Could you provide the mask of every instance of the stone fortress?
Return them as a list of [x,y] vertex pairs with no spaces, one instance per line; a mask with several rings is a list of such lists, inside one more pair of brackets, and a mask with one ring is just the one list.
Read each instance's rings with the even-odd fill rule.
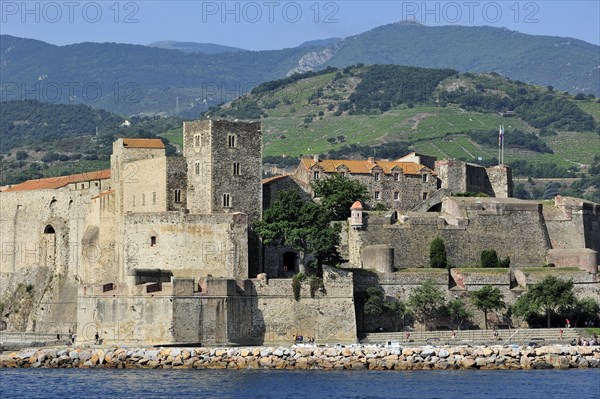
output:
[[[346,161],[303,159],[294,174],[262,180],[262,139],[260,123],[203,120],[183,123],[183,157],[166,157],[163,142],[157,139],[119,139],[114,143],[110,170],[28,181],[0,191],[1,227],[0,285],[1,323],[9,331],[76,333],[78,342],[93,342],[96,332],[105,343],[234,345],[290,343],[294,334],[313,337],[319,342],[356,342],[357,334],[367,328],[358,321],[355,295],[373,283],[381,285],[387,294],[403,300],[428,276],[452,295],[463,294],[484,284],[500,285],[509,303],[540,276],[529,268],[554,262],[552,271],[573,278],[579,295],[600,296],[597,253],[600,249],[600,206],[575,199],[558,197],[554,204],[511,199],[511,170],[504,165],[488,168],[452,160],[442,162],[415,152],[395,161],[374,160]],[[313,292],[303,283],[300,299],[294,297],[289,276],[300,269],[297,255],[289,248],[263,247],[251,228],[282,189],[297,188],[311,198],[311,180],[339,173],[366,183],[373,198],[368,205],[384,202],[391,211],[375,212],[357,207],[343,229],[341,253],[349,260],[343,269],[324,268],[324,289]],[[513,261],[505,274],[479,275],[460,268],[449,272],[427,269],[429,244],[437,235],[445,240],[450,264],[476,267],[481,249],[493,248]],[[481,192],[490,195],[484,198],[452,197],[462,192]]]

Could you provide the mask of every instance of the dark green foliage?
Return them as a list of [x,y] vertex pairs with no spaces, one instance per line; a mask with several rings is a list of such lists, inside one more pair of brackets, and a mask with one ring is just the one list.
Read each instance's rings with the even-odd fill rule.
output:
[[292,287],[295,300],[298,301],[300,300],[301,292],[301,286],[302,282],[305,278],[305,277],[304,273],[300,272],[299,272],[292,277]]
[[567,308],[571,307],[577,302],[573,290],[573,281],[565,281],[552,276],[548,276],[541,282],[530,287],[527,292],[519,297],[512,309],[512,313],[517,316],[521,316],[527,319],[539,314],[545,314],[547,322],[547,327],[551,328],[551,316],[560,308]]
[[367,288],[367,299],[364,305],[364,310],[365,314],[370,315],[378,315],[382,313],[383,309],[384,295],[383,290],[379,287],[372,286]]
[[600,156],[595,156],[591,166],[588,169],[583,175],[582,178],[574,182],[567,188],[561,188],[561,194],[565,196],[571,196],[580,198],[584,198],[597,203],[600,203]]
[[[505,131],[504,140],[504,144],[505,148],[520,148],[542,153],[554,153],[539,137],[532,133],[528,133],[516,130]],[[493,147],[498,145],[498,131],[492,131],[480,131],[468,133],[469,137],[479,144]]]
[[454,324],[461,328],[465,321],[466,321],[473,316],[467,309],[463,301],[457,298],[457,299],[450,300],[446,306],[446,310],[448,315],[451,319]]
[[25,151],[20,150],[16,152],[15,155],[16,160],[22,160],[27,159],[29,155],[27,155],[29,154]]
[[515,160],[510,162],[510,165],[513,169],[513,175],[516,176],[539,177],[552,178],[575,177],[577,172],[577,167],[573,167],[568,169],[551,162],[532,163],[522,159],[520,160]]
[[383,289],[378,286],[372,286],[367,288],[366,293],[366,299],[363,306],[364,314],[373,317],[383,316],[390,322],[394,330],[396,330],[398,323],[398,319],[409,313],[405,303],[394,298],[386,298]]
[[[377,158],[388,159],[395,159],[407,154],[410,150],[409,147],[411,143],[405,142],[391,142],[375,146],[369,146],[353,144],[344,146],[335,150],[330,150],[327,154],[328,159],[351,159],[351,157],[359,157],[366,158],[372,156],[376,156]],[[339,138],[338,136],[338,141],[343,142]]]
[[280,192],[270,208],[264,212],[262,220],[256,222],[255,230],[266,245],[272,244],[289,245],[300,253],[302,263],[306,254],[312,254],[316,259],[317,271],[320,275],[322,264],[337,265],[340,261],[340,256],[338,252],[340,224],[331,224],[331,214],[327,210],[311,201],[304,201],[298,192],[294,190]]
[[445,313],[445,297],[443,292],[437,287],[431,279],[428,279],[409,296],[409,304],[417,320],[429,328],[434,326],[437,319]]
[[366,202],[369,198],[369,194],[365,185],[354,179],[349,179],[339,174],[335,174],[328,178],[317,180],[313,183],[312,187],[316,197],[320,197],[323,208],[330,213],[332,220],[346,220],[350,215],[350,207],[356,201]]
[[[458,73],[454,70],[446,69],[428,69],[390,65],[373,65],[362,74],[362,79],[349,99],[355,111],[364,113],[373,110],[384,112],[395,106],[405,103],[417,102],[421,103],[431,100],[433,92],[440,81]],[[339,109],[343,111],[349,108],[350,104],[345,107]]]
[[317,291],[321,290],[322,292],[325,288],[323,278],[316,276],[311,276],[310,281],[309,279],[310,289],[310,295],[313,299]]
[[300,74],[296,73],[286,78],[262,83],[253,89],[251,90],[251,94],[259,94],[271,92],[275,91],[281,88],[303,79],[330,73],[337,71],[337,68],[332,67],[328,67],[318,72],[310,71]]
[[488,330],[488,321],[487,316],[489,311],[499,310],[505,308],[504,298],[498,287],[488,286],[490,285],[484,287],[479,290],[472,292],[471,297],[473,303],[475,307],[484,312],[485,329]]
[[[32,162],[29,157],[12,162],[0,161],[0,167],[5,171],[0,184],[14,184],[29,179],[64,175],[108,168],[113,142],[120,137],[143,138],[155,138],[158,134],[174,130],[181,129],[182,119],[178,118],[146,117],[132,117],[128,119],[131,123],[130,127],[120,126],[124,119],[117,115],[101,110],[96,110],[87,106],[52,104],[28,100],[2,102],[0,108],[0,142],[3,151],[16,146],[27,149],[29,153],[46,151],[42,158],[42,163]],[[167,156],[173,156],[177,150],[164,138]],[[22,158],[22,149],[14,154]],[[96,137],[96,125],[99,133]]]
[[596,299],[590,298],[586,298],[582,299],[576,299],[571,306],[559,308],[560,314],[566,317],[570,317],[575,327],[582,326],[600,326],[600,305]]
[[491,249],[486,249],[481,252],[481,267],[484,268],[497,268],[498,266],[498,258],[497,253],[495,250]]
[[514,188],[513,193],[514,197],[520,199],[527,200],[531,199],[531,195],[530,194],[525,188],[524,184],[522,183],[518,183]]
[[270,156],[267,156],[263,158],[263,163],[266,164],[271,164],[276,165],[280,167],[295,167],[297,166],[299,162],[297,158],[293,157]]
[[498,267],[501,268],[509,268],[510,266],[510,261],[511,261],[509,256],[507,256],[507,257],[503,259],[498,262]]
[[435,268],[447,268],[448,265],[447,260],[445,245],[443,241],[440,237],[437,237],[431,242],[429,256],[430,262],[429,260],[430,267]]

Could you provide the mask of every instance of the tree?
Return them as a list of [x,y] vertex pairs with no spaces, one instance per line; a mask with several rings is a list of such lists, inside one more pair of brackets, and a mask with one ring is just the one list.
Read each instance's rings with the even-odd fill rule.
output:
[[454,324],[459,326],[459,330],[465,321],[472,317],[472,314],[467,310],[463,301],[457,298],[452,300],[447,304],[446,308],[447,312],[451,319]]
[[485,329],[488,330],[488,320],[487,316],[489,311],[499,310],[505,308],[504,298],[499,289],[500,288],[489,286],[489,285],[484,287],[479,290],[472,292],[471,296],[474,306],[483,311],[484,315]]
[[547,328],[551,327],[551,315],[560,308],[564,309],[571,307],[577,302],[573,292],[573,281],[565,281],[552,276],[548,276],[538,284],[534,284],[527,292],[518,299],[513,309],[513,313],[518,316],[522,316],[527,319],[536,314],[542,313],[546,316],[547,324]]
[[445,299],[444,294],[440,289],[436,287],[431,279],[428,279],[409,296],[409,303],[417,320],[422,324],[428,327],[432,326],[435,321],[443,312],[445,304]]
[[447,259],[445,245],[443,241],[440,237],[436,237],[431,243],[429,256],[430,260],[430,267],[435,268],[447,268]]
[[254,230],[262,239],[265,245],[277,244],[290,246],[299,253],[301,272],[304,272],[305,254],[312,254],[316,260],[317,272],[320,276],[323,263],[334,265],[340,262],[340,256],[337,248],[339,244],[339,232],[341,227],[339,223],[331,224],[330,214],[322,207],[310,201],[304,201],[296,190],[288,190],[280,192],[270,208],[265,211],[262,220],[256,222]]
[[350,207],[356,201],[366,202],[369,198],[367,187],[363,184],[356,180],[347,178],[339,174],[333,174],[330,178],[316,180],[312,185],[316,197],[320,197],[323,206],[331,215],[332,220],[346,220],[350,215]]
[[494,268],[498,267],[498,258],[497,253],[495,250],[491,249],[486,249],[481,252],[481,267],[484,268]]
[[364,305],[364,313],[368,315],[375,316],[381,314],[384,308],[383,306],[384,300],[384,294],[383,290],[379,287],[375,286],[367,287],[366,294],[367,292],[367,299]]
[[393,330],[397,330],[398,323],[398,319],[403,318],[408,312],[406,304],[394,298],[389,299],[385,297],[385,294],[382,288],[378,286],[372,286],[367,288],[366,293],[366,300],[363,307],[365,315],[376,316],[384,315],[391,322]]
[[594,298],[585,298],[580,300],[576,299],[572,306],[560,310],[562,314],[570,316],[574,323],[574,327],[581,325],[585,326],[592,325],[596,325],[600,320],[600,305]]

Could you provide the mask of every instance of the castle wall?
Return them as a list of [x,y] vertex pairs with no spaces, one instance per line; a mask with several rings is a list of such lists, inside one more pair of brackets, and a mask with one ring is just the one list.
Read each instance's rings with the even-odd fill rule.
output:
[[78,280],[83,273],[81,239],[85,229],[85,216],[89,210],[91,197],[98,195],[101,190],[109,187],[109,180],[96,180],[83,185],[73,183],[56,190],[17,191],[0,193],[0,301],[5,304],[4,314],[10,314],[6,319],[9,331],[36,331],[53,332],[60,328],[56,322],[76,324],[76,296]]
[[163,283],[160,291],[148,293],[146,284],[130,288],[117,286],[113,291],[103,292],[102,286],[85,286],[80,289],[79,303],[80,319],[77,342],[90,342],[98,330],[105,343],[137,344],[142,343],[158,344],[179,343],[210,345],[253,344],[292,344],[294,335],[302,335],[306,338],[312,337],[319,343],[356,343],[356,328],[353,301],[353,287],[351,275],[344,271],[325,267],[324,276],[324,290],[316,292],[313,298],[310,294],[309,283],[305,281],[302,285],[301,297],[297,302],[294,298],[290,279],[269,280],[248,280],[208,279],[200,281],[200,291],[196,290],[192,280],[173,278],[171,283]]
[[[165,212],[161,213],[136,213],[126,214],[124,220],[124,242],[126,247],[135,248],[136,252],[131,254],[126,261],[126,275],[133,276],[136,270],[160,269],[169,270],[177,277],[197,277],[210,275],[217,277],[248,278],[248,248],[247,217],[242,214],[218,215],[188,215],[177,212]],[[152,237],[155,241],[153,246]]]
[[[401,216],[398,223],[392,225],[370,224],[367,219],[367,227],[360,231],[349,231],[350,263],[358,267],[362,267],[358,255],[358,248],[385,243],[394,249],[394,263],[397,268],[426,267],[429,262],[429,247],[432,240],[437,236],[441,237],[445,244],[449,263],[457,267],[471,267],[479,265],[481,251],[485,249],[495,249],[501,258],[511,256],[511,266],[540,266],[545,263],[546,254],[550,246],[541,211],[541,205],[518,202],[499,204],[492,199],[485,201],[463,198],[447,199],[445,206],[457,214],[441,214],[440,218],[433,214],[420,216],[416,214]],[[458,203],[468,204],[474,209],[466,209],[466,205],[461,205],[459,212],[451,209]]]

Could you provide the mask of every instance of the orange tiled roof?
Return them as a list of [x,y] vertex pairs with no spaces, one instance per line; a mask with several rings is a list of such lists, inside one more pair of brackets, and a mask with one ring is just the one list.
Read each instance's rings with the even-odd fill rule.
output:
[[317,163],[312,159],[301,159],[301,164],[308,170],[317,164],[322,168],[325,173],[336,173],[341,165],[345,166],[350,174],[368,174],[372,173],[372,169],[377,166],[381,168],[384,174],[391,174],[393,168],[397,166],[402,169],[403,174],[420,174],[423,169],[430,171],[430,169],[423,165],[412,162],[405,162],[389,161],[375,160],[371,162],[367,160],[321,160]]
[[350,209],[353,210],[361,210],[363,209],[362,205],[360,201],[355,201],[351,207]]
[[129,148],[147,148],[164,149],[165,147],[164,143],[159,139],[149,139],[127,138],[123,138],[123,146]]
[[76,183],[95,180],[109,179],[111,174],[110,168],[106,170],[94,171],[71,175],[47,178],[30,180],[24,182],[13,186],[5,190],[5,192],[38,190],[49,189],[55,189],[63,187],[71,183]]

